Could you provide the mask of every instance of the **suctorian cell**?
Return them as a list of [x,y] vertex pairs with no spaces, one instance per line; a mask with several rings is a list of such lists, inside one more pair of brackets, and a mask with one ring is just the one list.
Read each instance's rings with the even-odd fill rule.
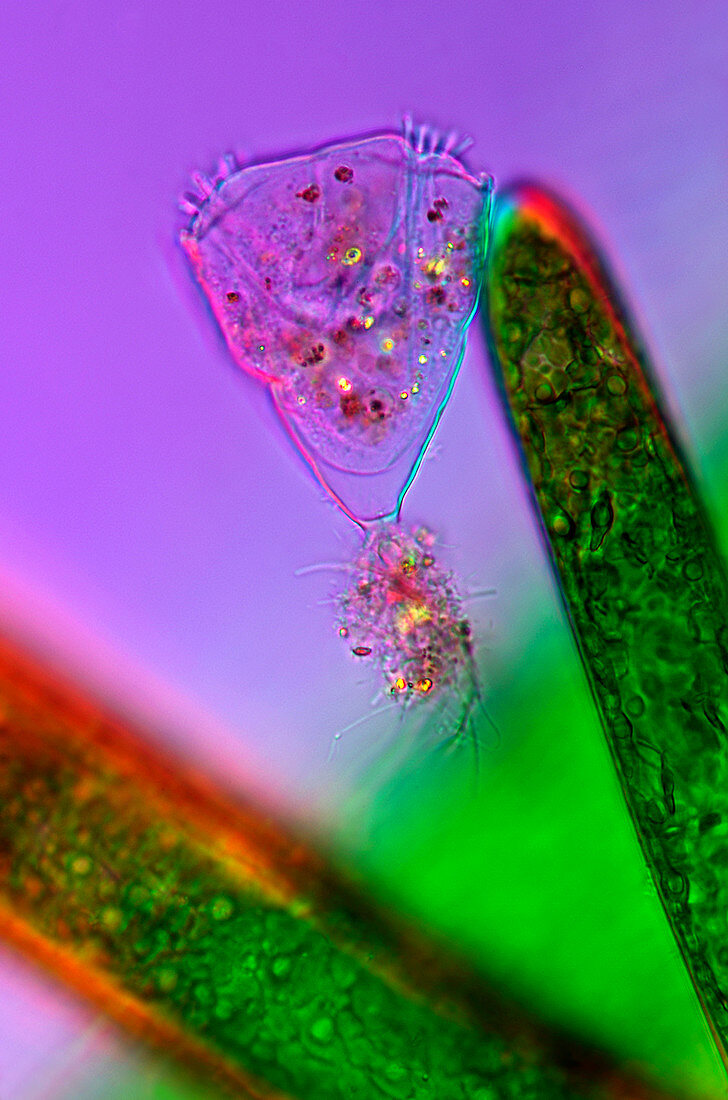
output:
[[385,135],[328,146],[309,154],[236,169],[229,163],[214,182],[201,180],[191,223],[181,234],[182,244],[238,366],[270,386],[277,410],[297,447],[328,492],[353,518],[363,521],[394,514],[449,396],[464,349],[465,333],[475,311],[483,261],[491,179],[471,176],[433,133]]

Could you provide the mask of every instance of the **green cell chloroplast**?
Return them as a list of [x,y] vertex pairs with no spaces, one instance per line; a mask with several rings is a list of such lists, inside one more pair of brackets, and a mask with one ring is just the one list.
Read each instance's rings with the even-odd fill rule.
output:
[[664,906],[724,1061],[728,1026],[728,696],[728,592],[724,570],[698,496],[668,420],[645,355],[614,287],[577,219],[553,197],[531,186],[507,192],[498,203],[489,262],[488,336],[512,422],[521,445],[552,561],[632,818]]

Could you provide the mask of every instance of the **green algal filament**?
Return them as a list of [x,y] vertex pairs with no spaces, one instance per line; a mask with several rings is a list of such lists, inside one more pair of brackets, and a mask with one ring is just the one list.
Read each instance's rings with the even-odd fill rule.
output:
[[630,811],[666,911],[724,1059],[728,1023],[728,755],[727,744],[728,597],[725,574],[698,497],[663,410],[644,355],[611,284],[574,216],[536,188],[521,188],[500,199],[489,261],[489,336],[507,404],[522,449],[566,607]]

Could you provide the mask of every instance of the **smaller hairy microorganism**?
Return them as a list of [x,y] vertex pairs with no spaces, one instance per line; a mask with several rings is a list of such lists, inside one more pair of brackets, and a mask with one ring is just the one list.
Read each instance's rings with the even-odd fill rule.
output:
[[436,721],[437,734],[454,745],[469,737],[477,753],[474,711],[481,698],[473,652],[472,629],[452,575],[436,561],[433,551],[436,536],[424,526],[409,534],[394,525],[380,524],[369,529],[363,546],[351,569],[351,584],[339,595],[337,626],[339,636],[346,640],[354,659],[375,665],[383,679],[382,693],[408,710],[416,708],[425,720],[431,714]]

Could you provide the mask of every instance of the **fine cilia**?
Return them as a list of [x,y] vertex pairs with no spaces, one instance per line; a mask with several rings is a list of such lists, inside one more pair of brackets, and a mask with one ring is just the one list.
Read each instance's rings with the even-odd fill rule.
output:
[[310,153],[240,168],[227,157],[214,180],[196,175],[197,194],[184,197],[183,208],[192,218],[181,234],[182,245],[238,365],[266,385],[294,444],[328,494],[365,533],[364,547],[351,568],[357,583],[341,597],[339,630],[357,657],[372,657],[385,677],[385,690],[406,704],[460,690],[469,699],[459,724],[468,726],[477,690],[469,631],[452,580],[433,562],[431,534],[406,535],[397,525],[401,506],[449,398],[464,351],[466,332],[476,310],[484,262],[492,180],[486,174],[474,178],[463,166],[452,141],[406,123],[404,135],[386,134],[330,145]]

